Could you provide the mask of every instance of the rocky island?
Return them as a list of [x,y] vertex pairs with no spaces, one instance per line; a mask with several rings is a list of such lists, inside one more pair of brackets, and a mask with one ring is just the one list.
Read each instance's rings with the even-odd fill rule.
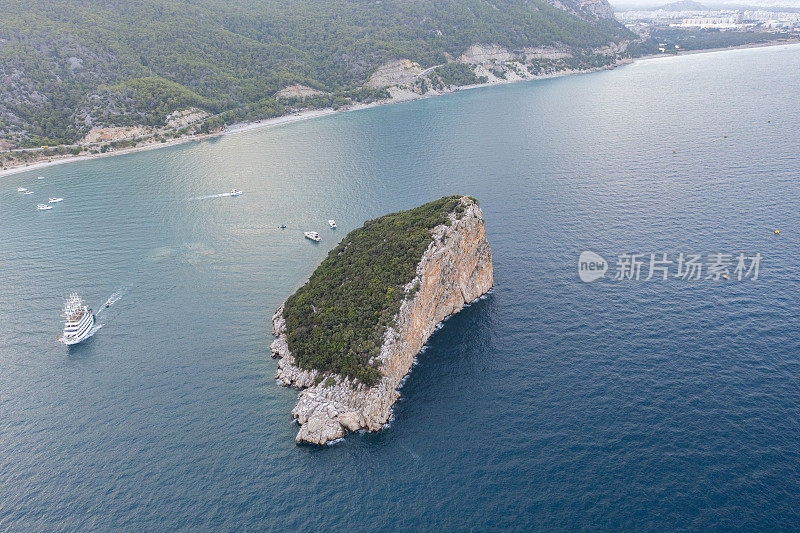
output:
[[284,385],[302,389],[292,414],[301,426],[295,441],[322,444],[343,437],[347,431],[378,430],[390,419],[392,407],[399,396],[398,387],[422,347],[439,323],[488,291],[494,285],[491,251],[485,235],[483,215],[477,201],[471,197],[449,196],[413,209],[380,217],[351,232],[330,253],[305,284],[282,304],[273,317],[275,339],[271,346],[272,356],[280,358],[275,378]]

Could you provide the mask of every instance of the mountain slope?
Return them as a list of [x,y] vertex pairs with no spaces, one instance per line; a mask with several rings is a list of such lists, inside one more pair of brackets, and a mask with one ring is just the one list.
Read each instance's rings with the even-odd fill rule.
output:
[[539,0],[242,0],[234,2],[215,0],[6,0],[0,16],[0,135],[21,145],[71,143],[97,125],[163,124],[169,112],[195,106],[211,113],[235,110],[228,118],[271,116],[284,112],[272,95],[283,87],[298,83],[357,100],[376,98],[377,92],[359,88],[379,65],[391,59],[406,58],[426,66],[444,63],[476,43],[494,43],[511,48],[540,45],[554,45],[583,49],[631,38],[627,30],[612,19],[602,18],[575,0],[568,11]]

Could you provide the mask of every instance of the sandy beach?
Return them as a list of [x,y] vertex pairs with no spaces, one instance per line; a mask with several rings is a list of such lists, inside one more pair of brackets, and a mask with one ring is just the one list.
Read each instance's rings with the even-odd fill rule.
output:
[[434,97],[459,91],[504,84],[526,82],[613,69],[624,65],[647,60],[686,55],[775,46],[798,45],[799,41],[783,41],[779,42],[760,43],[721,48],[681,51],[676,54],[656,54],[633,59],[623,59],[611,66],[582,70],[566,70],[544,75],[527,78],[506,80],[493,80],[486,83],[459,87],[439,92],[432,91],[423,95],[405,91],[400,96],[367,104],[356,104],[335,109],[331,108],[306,110],[278,117],[251,122],[232,124],[215,133],[187,136],[163,142],[151,142],[138,146],[101,153],[72,156],[56,156],[44,161],[29,163],[23,163],[0,170],[0,177],[31,171],[66,163],[156,149],[228,135],[287,124],[349,111],[353,111],[386,105]]

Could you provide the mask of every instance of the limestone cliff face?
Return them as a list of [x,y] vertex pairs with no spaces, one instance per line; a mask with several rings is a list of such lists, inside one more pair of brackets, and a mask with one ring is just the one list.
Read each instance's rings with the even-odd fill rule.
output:
[[401,59],[387,62],[379,67],[372,75],[365,85],[372,88],[381,88],[396,85],[413,85],[417,77],[423,70],[420,65],[407,59]]
[[602,18],[611,19],[615,17],[613,8],[607,0],[548,0],[551,4],[557,7],[584,19],[591,19],[591,17],[598,19]]
[[406,297],[396,318],[396,328],[387,328],[380,354],[382,378],[376,386],[370,388],[360,385],[353,387],[350,381],[337,375],[321,375],[315,370],[309,371],[296,367],[288,346],[282,305],[272,317],[276,339],[270,346],[274,356],[280,358],[275,378],[283,384],[303,389],[292,413],[301,426],[295,441],[321,444],[343,437],[347,431],[366,430],[377,431],[390,419],[392,406],[399,397],[398,386],[411,367],[415,357],[439,323],[488,291],[494,285],[491,251],[485,236],[482,210],[465,196],[461,201],[465,208],[460,218],[451,214],[452,226],[438,225],[432,232],[432,240],[417,267],[417,277],[406,286]]

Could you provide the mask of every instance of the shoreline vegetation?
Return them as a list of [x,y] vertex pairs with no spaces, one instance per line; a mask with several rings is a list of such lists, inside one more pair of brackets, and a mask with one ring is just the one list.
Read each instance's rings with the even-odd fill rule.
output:
[[[134,139],[127,138],[103,142],[95,142],[74,154],[75,145],[47,147],[38,151],[47,151],[47,156],[34,151],[26,152],[34,154],[30,160],[17,161],[0,168],[0,177],[68,163],[162,148],[260,129],[267,128],[340,113],[440,96],[459,91],[504,84],[539,80],[607,70],[645,60],[685,55],[777,46],[800,44],[798,39],[785,39],[726,47],[691,50],[645,55],[640,57],[617,59],[607,65],[581,69],[566,69],[524,77],[520,76],[504,77],[490,70],[491,78],[485,77],[477,78],[479,82],[460,86],[456,85],[443,86],[420,94],[407,90],[395,90],[390,96],[367,103],[355,103],[338,107],[300,109],[283,115],[267,119],[234,123],[212,132],[180,134],[168,139],[157,132]],[[427,69],[426,80],[436,69]],[[5,150],[1,154],[15,154],[20,152]],[[482,65],[472,65],[478,71]],[[101,145],[108,148],[93,149]]]

